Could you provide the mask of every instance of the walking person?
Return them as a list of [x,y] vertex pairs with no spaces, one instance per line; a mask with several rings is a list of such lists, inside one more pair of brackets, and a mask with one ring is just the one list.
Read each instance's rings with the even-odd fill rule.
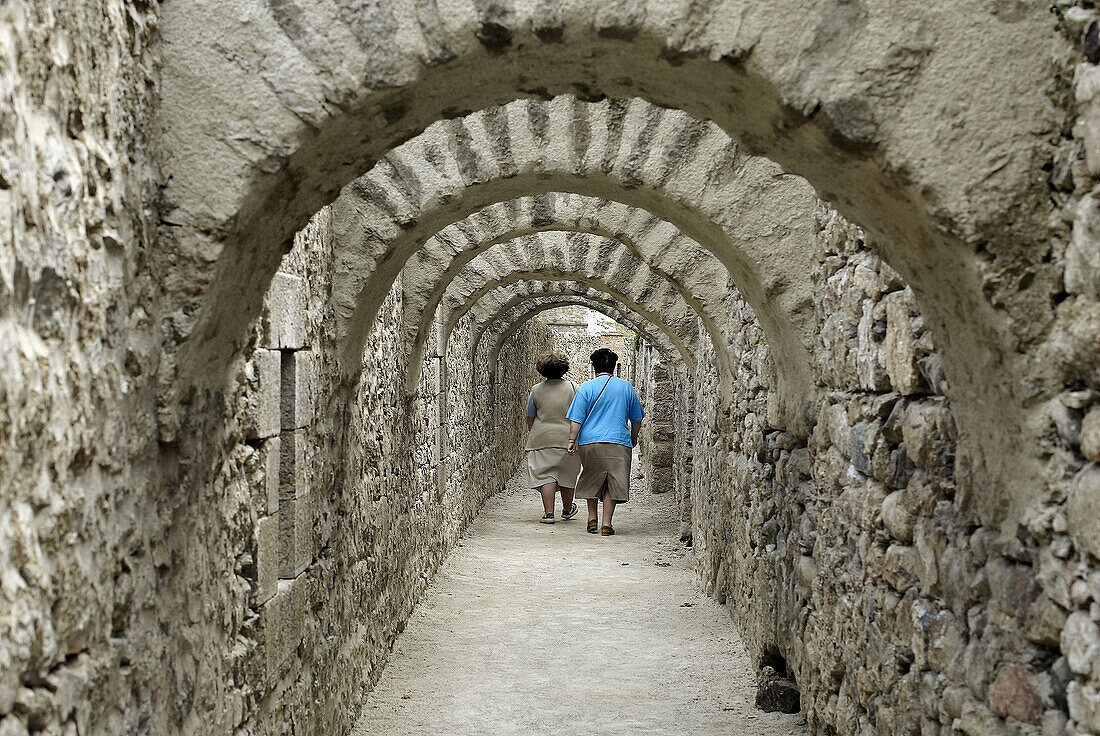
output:
[[556,496],[560,492],[562,503],[562,521],[572,519],[579,511],[574,499],[574,493],[580,468],[580,460],[566,449],[570,426],[566,413],[577,391],[576,383],[562,379],[569,369],[567,356],[553,353],[544,355],[536,361],[536,370],[546,379],[532,388],[527,403],[527,425],[529,432],[526,448],[529,486],[541,492],[544,513],[539,521],[543,523],[555,523],[554,509]]
[[[587,532],[610,536],[614,534],[612,520],[616,504],[628,502],[632,448],[636,446],[644,412],[634,387],[627,381],[613,376],[619,355],[606,348],[600,348],[591,354],[591,363],[596,377],[581,384],[566,415],[571,424],[567,447],[569,455],[580,454],[581,470],[575,496],[586,500],[588,507]],[[598,517],[598,505],[601,500],[603,504],[602,526]]]

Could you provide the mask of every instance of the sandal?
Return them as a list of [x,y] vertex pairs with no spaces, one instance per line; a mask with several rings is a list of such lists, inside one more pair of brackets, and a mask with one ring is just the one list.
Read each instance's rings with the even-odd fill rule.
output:
[[579,511],[577,504],[573,502],[571,509],[567,510],[563,508],[561,516],[562,520],[569,520],[575,517]]
[[612,527],[606,525],[602,527],[600,532],[601,536],[610,536],[615,534],[615,533]]
[[599,531],[598,526],[598,521],[593,519],[587,522],[587,533],[595,534]]

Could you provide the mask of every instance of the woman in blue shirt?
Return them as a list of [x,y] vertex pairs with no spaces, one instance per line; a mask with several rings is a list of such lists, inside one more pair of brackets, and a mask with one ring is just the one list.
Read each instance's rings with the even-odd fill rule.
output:
[[[612,519],[616,504],[629,501],[629,484],[632,448],[636,446],[644,412],[634,388],[630,383],[613,375],[619,355],[606,348],[600,348],[590,355],[596,377],[580,386],[566,415],[570,422],[570,432],[567,448],[569,454],[579,453],[582,466],[576,489],[576,498],[586,500],[588,507],[588,532],[609,536],[614,534]],[[598,520],[598,502],[603,500],[602,527]]]

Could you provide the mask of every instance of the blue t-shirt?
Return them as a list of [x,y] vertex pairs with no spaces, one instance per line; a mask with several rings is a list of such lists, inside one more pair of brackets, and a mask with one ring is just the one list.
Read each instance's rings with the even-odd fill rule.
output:
[[583,424],[578,439],[578,445],[597,443],[614,443],[632,447],[627,421],[641,421],[644,417],[644,412],[634,388],[628,381],[615,377],[600,376],[580,385],[567,413],[567,419]]

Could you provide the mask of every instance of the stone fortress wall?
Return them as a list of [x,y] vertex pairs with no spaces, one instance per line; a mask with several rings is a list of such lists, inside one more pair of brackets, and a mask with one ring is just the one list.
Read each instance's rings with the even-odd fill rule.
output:
[[231,671],[246,674],[232,684],[247,694],[241,715],[255,730],[274,733],[292,724],[298,732],[319,734],[349,728],[356,711],[336,704],[355,703],[377,678],[393,643],[432,575],[487,498],[505,485],[521,459],[524,434],[520,410],[534,376],[534,357],[555,347],[551,332],[534,320],[507,342],[500,357],[504,380],[494,387],[468,369],[469,324],[458,324],[446,355],[426,355],[418,391],[411,403],[392,364],[405,349],[394,326],[402,321],[402,286],[399,280],[384,303],[377,328],[367,340],[362,371],[355,386],[354,411],[328,412],[319,409],[336,405],[340,374],[324,335],[324,298],[333,269],[331,212],[325,208],[303,231],[277,273],[255,332],[257,349],[244,372],[251,380],[242,392],[246,413],[242,466],[223,480],[226,485],[251,489],[252,504],[242,503],[239,510],[245,529],[238,554],[256,559],[248,614],[238,634]]
[[599,348],[606,347],[617,353],[620,357],[616,373],[627,380],[634,380],[634,358],[635,350],[633,333],[609,332],[599,332],[595,333],[570,331],[564,332],[558,330],[557,335],[558,342],[562,347],[563,353],[569,358],[570,370],[565,378],[580,383],[589,380],[593,377],[590,359],[591,354]]
[[[156,171],[147,157],[146,118],[156,87],[155,61],[148,48],[157,27],[156,9],[143,3],[109,0],[89,3],[17,3],[6,6],[0,24],[13,34],[1,48],[0,228],[12,238],[0,251],[0,420],[5,437],[0,454],[0,734],[265,733],[333,734],[347,729],[365,685],[375,681],[391,645],[438,564],[483,502],[511,476],[522,454],[521,412],[492,413],[483,376],[474,376],[459,353],[467,345],[468,326],[459,325],[450,354],[428,356],[419,389],[410,404],[397,358],[407,350],[392,327],[402,321],[401,283],[392,288],[364,350],[364,369],[352,386],[339,375],[327,326],[333,264],[331,210],[322,210],[298,236],[275,276],[226,387],[212,396],[222,414],[209,419],[210,432],[183,436],[163,405],[161,335],[177,329],[189,315],[156,311],[161,289],[187,286],[185,260],[154,271],[155,227],[173,217],[154,208]],[[508,380],[495,388],[498,402],[519,407],[534,380],[533,357],[554,347],[550,333],[533,321],[506,343],[501,359]],[[442,365],[452,369],[449,394],[440,394]],[[340,396],[354,394],[353,412]]]
[[[216,55],[183,45],[172,13],[221,12],[111,0],[76,3],[11,1],[0,20],[0,228],[12,241],[0,254],[0,688],[0,733],[343,733],[429,577],[484,499],[520,461],[521,413],[537,353],[563,348],[534,320],[505,342],[495,374],[470,352],[482,318],[468,311],[447,335],[435,315],[411,394],[406,383],[420,311],[414,274],[399,273],[373,296],[378,305],[349,371],[335,325],[357,314],[340,295],[356,262],[342,249],[346,209],[318,208],[270,279],[226,257],[234,228],[285,216],[238,207],[253,179],[286,175],[309,201],[336,197],[290,161],[298,133],[353,99],[344,69],[322,78],[320,113],[289,80],[301,65],[291,49],[245,54],[226,32]],[[665,263],[716,327],[646,303],[648,280],[629,293],[678,341],[628,354],[651,417],[643,441],[646,484],[673,490],[707,590],[726,603],[758,660],[790,671],[814,733],[1083,735],[1100,732],[1100,373],[1100,142],[1092,6],[1059,3],[1053,18],[1016,4],[973,15],[963,53],[948,29],[893,5],[826,3],[816,25],[882,32],[865,18],[906,28],[903,46],[805,46],[788,66],[777,62],[775,32],[788,50],[798,32],[741,7],[739,27],[753,42],[711,49],[733,78],[707,76],[709,88],[754,89],[763,101],[750,112],[781,108],[787,139],[747,116],[746,139],[807,173],[821,194],[879,234],[865,232],[823,204],[801,213],[812,222],[810,293],[775,286],[776,314],[755,311],[732,283],[690,278],[703,259]],[[194,129],[152,113],[183,86],[161,56],[221,64],[202,79],[258,80],[295,114],[227,127],[211,123],[202,109],[243,106],[250,96],[192,98]],[[885,79],[943,100],[925,60],[954,54],[1007,67],[964,111],[947,102],[915,129],[888,113],[902,93]],[[948,283],[949,258],[902,226],[923,206],[953,235],[982,287],[958,291],[958,304],[937,303],[932,281],[906,285],[927,254],[929,278]],[[198,332],[227,271],[266,299],[242,333]],[[808,416],[793,422],[790,343],[769,338],[775,314],[803,316],[812,376]],[[600,15],[601,43],[644,39],[663,14]],[[407,230],[430,220],[403,210],[414,195],[389,182],[359,188]],[[207,381],[184,379],[178,346],[232,345]],[[496,163],[441,163],[430,180],[485,179],[491,165],[508,174],[520,151]],[[328,40],[279,15],[313,65],[324,66]],[[961,366],[962,342],[984,340],[1014,347],[997,361]],[[797,76],[842,58],[872,82]],[[789,177],[761,168],[740,175],[747,194]],[[625,179],[634,192],[648,172],[626,147]],[[1033,484],[1000,492],[999,461]],[[202,153],[209,134],[247,176]],[[1022,118],[1045,138],[1038,157],[1015,127]],[[988,427],[973,419],[983,400],[1017,398],[1019,411],[988,403]],[[408,111],[399,100],[369,119],[400,125]],[[995,99],[1012,99],[1014,115],[980,117]],[[975,154],[946,167],[934,152],[957,153],[961,139]],[[697,49],[668,46],[658,58],[684,64]],[[545,108],[525,107],[536,135],[548,123]],[[198,184],[178,161],[193,154],[203,160]],[[656,115],[636,127],[674,137]],[[441,64],[455,52],[431,30]],[[370,68],[379,79],[403,69],[397,62]],[[686,29],[675,44],[712,43]],[[1028,67],[1027,48],[1054,64]],[[332,149],[352,161],[350,135]],[[178,129],[190,144],[163,151]],[[776,202],[790,208],[805,202],[787,192]],[[260,231],[274,251],[284,240]],[[277,44],[253,28],[246,38]],[[964,178],[973,168],[989,188]]]
[[[681,511],[682,536],[694,547],[706,591],[728,606],[754,656],[799,683],[802,709],[816,733],[1085,734],[1098,727],[1095,602],[1100,599],[1099,577],[1092,570],[1095,478],[1100,436],[1100,393],[1074,386],[1046,404],[1052,461],[1063,481],[1032,518],[1005,536],[967,513],[973,467],[959,449],[942,363],[909,289],[867,246],[864,233],[829,209],[818,213],[823,259],[815,273],[817,310],[822,324],[817,358],[823,396],[813,434],[806,439],[775,428],[770,349],[747,304],[731,304],[730,317],[740,337],[736,403],[727,415],[718,402],[713,358],[705,355],[695,376],[673,373],[672,392],[648,388],[661,380],[659,370],[646,376],[649,413],[674,415],[674,484]],[[665,473],[664,455],[643,454],[646,477]]]

